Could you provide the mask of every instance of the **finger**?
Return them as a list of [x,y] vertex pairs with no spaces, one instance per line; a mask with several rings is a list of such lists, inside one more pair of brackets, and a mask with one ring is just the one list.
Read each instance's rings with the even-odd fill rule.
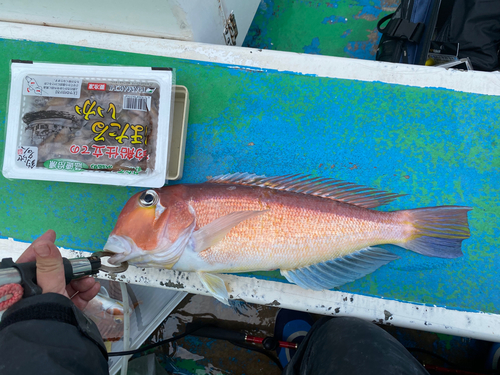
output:
[[38,242],[43,241],[48,241],[53,243],[55,241],[56,237],[56,233],[52,230],[48,230],[48,231],[34,241],[23,253],[18,259],[15,263],[22,263],[35,261],[36,257],[35,253],[34,252],[34,247]]
[[98,293],[100,289],[100,285],[101,284],[97,283],[89,289],[85,291],[78,293],[77,295],[80,299],[85,301],[89,301],[95,297]]
[[100,290],[100,284],[96,283],[91,289],[85,292],[76,294],[71,300],[80,310],[84,310],[90,300],[94,298]]
[[57,247],[51,242],[44,239],[34,243],[33,250],[36,255],[36,267],[37,283],[42,289],[43,293],[48,293],[50,292],[57,293],[68,296],[66,292],[66,285],[62,257]]
[[[84,292],[90,289],[96,284],[96,280],[92,277],[85,277],[80,279],[71,281],[71,283],[67,286],[70,286],[74,292],[78,291],[79,292]],[[68,293],[69,295],[69,290]]]
[[75,294],[78,293],[80,293],[75,290],[74,290],[71,284],[71,283],[67,285],[66,286],[66,291],[68,295],[70,298],[71,300]]

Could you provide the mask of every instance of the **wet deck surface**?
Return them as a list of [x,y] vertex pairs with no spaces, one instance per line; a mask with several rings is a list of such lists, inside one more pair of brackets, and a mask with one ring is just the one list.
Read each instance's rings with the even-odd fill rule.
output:
[[[244,375],[263,374],[276,375],[281,374],[279,368],[263,354],[240,348],[226,341],[190,336],[147,352],[141,355],[155,354],[161,367],[169,374],[184,375],[205,374]],[[236,301],[233,307],[225,306],[211,297],[189,294],[148,339],[145,344],[150,344],[183,333],[187,324],[194,323],[213,324],[219,327],[261,337],[274,336],[275,318],[279,308],[249,304]],[[478,371],[483,370],[492,343],[477,340],[387,326],[381,326],[407,348],[422,363],[434,366]],[[321,317],[313,315],[313,321]],[[277,355],[273,350],[270,355]],[[259,349],[263,346],[255,344]],[[136,355],[132,360],[141,356]]]
[[[157,356],[161,364],[172,373],[177,374],[274,374],[281,374],[277,366],[264,355],[237,347],[227,341],[189,336],[156,351]],[[215,324],[220,327],[257,336],[273,336],[275,317],[279,309],[258,305],[252,305],[236,301],[234,307],[225,306],[213,298],[199,295],[188,295],[185,299],[163,323],[149,339],[151,343],[183,333],[187,324],[194,322],[204,324]]]

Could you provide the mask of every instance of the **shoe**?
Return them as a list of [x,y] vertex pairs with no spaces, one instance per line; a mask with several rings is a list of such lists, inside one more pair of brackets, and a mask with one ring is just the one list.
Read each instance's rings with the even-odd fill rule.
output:
[[[280,341],[284,341],[293,342],[299,344],[301,343],[311,328],[314,322],[310,314],[308,313],[297,311],[284,309],[280,309],[276,317],[274,334],[274,338]],[[284,368],[289,363],[296,351],[295,349],[283,348],[277,347],[277,354],[281,364]]]

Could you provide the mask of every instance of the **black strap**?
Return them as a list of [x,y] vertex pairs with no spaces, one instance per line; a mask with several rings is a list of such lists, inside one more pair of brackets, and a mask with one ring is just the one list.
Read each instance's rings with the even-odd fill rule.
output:
[[386,28],[383,28],[381,27],[384,22],[385,24],[385,22],[393,17],[394,17],[395,13],[391,13],[391,14],[385,16],[377,22],[377,28],[380,33],[384,33],[384,32]]
[[[418,43],[422,36],[425,28],[425,23],[414,23],[402,18],[394,18],[394,13],[388,15],[384,17],[377,23],[377,27],[378,31],[388,36],[395,38],[404,39],[414,43]],[[388,19],[389,21],[385,27],[381,29],[381,25],[387,21]]]

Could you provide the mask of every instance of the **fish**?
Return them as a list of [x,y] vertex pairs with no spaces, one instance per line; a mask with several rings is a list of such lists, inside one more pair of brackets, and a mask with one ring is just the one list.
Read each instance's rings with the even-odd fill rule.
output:
[[111,298],[105,287],[101,286],[99,293],[91,300],[89,302],[83,311],[97,326],[104,340],[112,341],[116,341],[120,340],[124,332],[124,306],[121,301]]
[[217,274],[278,270],[287,280],[305,289],[328,290],[356,280],[399,258],[399,256],[377,245],[392,244],[429,257],[454,258],[462,256],[462,241],[470,237],[467,213],[473,208],[464,206],[441,206],[385,212],[373,209],[403,196],[348,182],[327,178],[296,175],[269,177],[246,173],[233,173],[214,177],[202,184],[180,184],[145,190],[134,195],[125,204],[103,248],[115,254],[108,260],[114,265],[124,261],[143,267],[156,267],[196,273],[209,292],[221,302],[228,304],[228,292],[224,282]]

